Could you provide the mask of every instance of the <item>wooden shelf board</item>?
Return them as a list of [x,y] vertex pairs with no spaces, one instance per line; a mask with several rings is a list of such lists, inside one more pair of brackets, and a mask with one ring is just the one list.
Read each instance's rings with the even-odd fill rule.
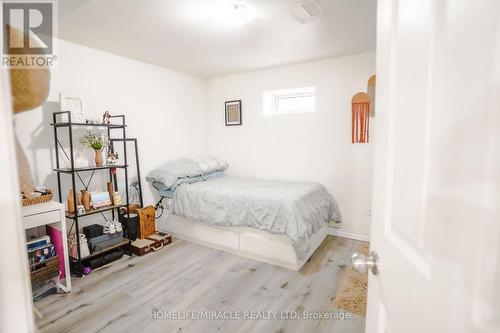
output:
[[[128,165],[124,165],[120,164],[121,165],[112,165],[92,166],[75,168],[74,171],[75,172],[93,171],[96,170],[106,170],[116,168],[124,168],[128,167]],[[71,173],[73,172],[71,168],[57,168],[53,171],[64,173]]]
[[[91,215],[98,213],[104,212],[123,207],[126,207],[125,203],[121,205],[115,205],[107,206],[95,209],[92,209],[88,211],[84,214],[78,215],[78,218],[86,216]],[[72,219],[76,218],[75,213],[70,213],[66,211],[66,218]]]
[[[107,247],[103,249],[95,250],[94,253],[91,254],[85,257],[81,258],[81,260],[86,260],[92,258],[101,254],[107,252],[111,250],[128,244],[129,242],[129,240],[127,239],[123,239],[121,242]],[[70,256],[70,259],[75,262],[77,261],[77,259]]]

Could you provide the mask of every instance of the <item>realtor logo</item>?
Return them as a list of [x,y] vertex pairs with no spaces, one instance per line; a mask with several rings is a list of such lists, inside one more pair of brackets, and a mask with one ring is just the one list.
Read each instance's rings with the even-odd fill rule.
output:
[[13,67],[35,68],[53,66],[54,62],[56,58],[54,50],[55,31],[57,27],[56,22],[57,17],[55,8],[56,4],[52,1],[48,0],[44,1],[25,1],[3,0],[3,32],[2,55],[2,66]]

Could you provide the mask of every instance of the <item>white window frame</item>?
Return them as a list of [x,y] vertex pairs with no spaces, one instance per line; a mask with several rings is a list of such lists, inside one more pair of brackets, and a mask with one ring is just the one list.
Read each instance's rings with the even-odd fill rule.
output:
[[[308,87],[290,89],[269,91],[263,92],[263,113],[265,116],[276,115],[299,114],[304,113],[314,113],[316,110],[316,88],[312,86]],[[280,99],[303,98],[305,97],[314,97],[312,104],[303,109],[293,111],[285,110],[280,110],[279,105]]]

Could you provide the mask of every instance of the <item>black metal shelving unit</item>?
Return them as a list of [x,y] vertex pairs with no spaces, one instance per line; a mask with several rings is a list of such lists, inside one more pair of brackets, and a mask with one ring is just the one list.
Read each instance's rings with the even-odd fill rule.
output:
[[[59,202],[63,203],[61,179],[61,175],[66,174],[71,175],[71,187],[73,191],[75,206],[75,213],[66,212],[66,218],[72,220],[71,231],[74,225],[77,235],[80,231],[79,224],[79,219],[96,214],[100,214],[106,219],[103,213],[111,211],[113,220],[116,215],[120,216],[120,209],[124,207],[128,207],[130,203],[129,192],[127,148],[127,142],[134,142],[137,172],[139,185],[140,206],[143,206],[142,197],[142,188],[140,179],[139,160],[138,156],[137,139],[126,137],[126,124],[124,115],[111,116],[111,118],[122,120],[120,124],[101,124],[73,123],[71,119],[71,112],[67,111],[53,112],[53,116],[54,140],[55,147],[56,167],[54,170],[57,174],[58,192]],[[74,164],[74,154],[73,131],[77,127],[84,127],[105,128],[111,144],[107,148],[107,152],[114,151],[116,142],[123,142],[123,160],[124,164],[114,165],[107,165],[77,168]],[[77,177],[87,191],[96,171],[100,171],[106,169],[109,173],[109,181],[113,183],[114,191],[118,191],[118,184],[115,170],[123,170],[125,183],[125,203],[118,205],[113,205],[91,210],[79,215],[75,205],[78,201],[77,182]],[[94,256],[94,254],[84,258],[81,257],[81,252],[80,245],[78,242],[77,251],[77,258],[70,258],[73,272],[78,276],[82,276],[82,260],[90,258]],[[67,127],[69,142],[69,155],[59,140],[59,129]],[[128,255],[131,255],[130,249],[131,241],[130,237],[120,243],[105,249],[101,249],[99,253],[103,253],[118,247],[128,245]],[[59,150],[61,150],[70,162],[70,168],[61,168],[60,163]],[[90,172],[91,174],[88,182],[84,182],[79,173]],[[68,122],[58,122],[58,116],[67,115]],[[113,138],[111,136],[113,130],[121,131],[120,136]],[[130,213],[127,208],[126,212],[128,219]]]

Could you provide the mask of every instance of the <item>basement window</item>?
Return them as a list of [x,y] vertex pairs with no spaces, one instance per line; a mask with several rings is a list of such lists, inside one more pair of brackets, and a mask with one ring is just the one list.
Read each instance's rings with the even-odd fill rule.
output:
[[303,88],[299,88],[283,90],[267,91],[263,95],[263,115],[282,115],[286,114],[309,113],[315,112],[316,96],[315,87],[305,87]]

